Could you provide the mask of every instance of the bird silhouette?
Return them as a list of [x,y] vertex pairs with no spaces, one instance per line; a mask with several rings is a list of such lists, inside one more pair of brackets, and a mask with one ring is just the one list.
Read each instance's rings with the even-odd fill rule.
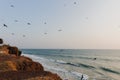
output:
[[47,24],[45,21],[44,24]]
[[14,5],[11,5],[11,7],[14,7]]
[[64,4],[64,8],[65,7],[68,5]]
[[18,22],[18,20],[14,20],[14,22]]
[[4,27],[9,27],[5,24],[3,24]]
[[14,33],[10,33],[13,35],[14,35]]
[[44,34],[46,35],[48,33],[45,32]]
[[59,29],[58,32],[59,30],[59,32],[63,30]]
[[23,37],[26,37],[26,35],[23,35]]
[[74,4],[77,4],[75,1]]
[[27,23],[27,25],[31,25],[31,23]]

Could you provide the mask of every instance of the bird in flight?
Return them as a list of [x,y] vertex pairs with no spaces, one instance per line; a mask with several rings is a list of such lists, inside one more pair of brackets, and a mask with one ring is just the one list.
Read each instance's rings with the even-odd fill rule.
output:
[[14,33],[10,33],[13,35],[14,35]]
[[27,25],[31,25],[31,23],[27,23]]
[[44,24],[47,24],[45,21]]
[[24,34],[23,37],[26,37]]
[[11,7],[14,7],[14,5],[11,5]]
[[75,1],[74,4],[77,4]]
[[45,32],[44,34],[46,35],[48,33]]
[[59,32],[63,30],[59,29],[58,32],[59,30]]
[[3,24],[4,27],[9,27],[5,24]]
[[16,22],[18,22],[18,20],[13,20]]

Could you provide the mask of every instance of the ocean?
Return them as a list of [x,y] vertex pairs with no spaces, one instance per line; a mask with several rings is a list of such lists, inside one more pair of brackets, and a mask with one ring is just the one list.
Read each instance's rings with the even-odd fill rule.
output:
[[22,55],[32,58],[33,60],[38,62],[42,64],[44,66],[45,70],[50,71],[54,73],[56,73],[64,80],[120,80],[120,50],[102,50],[92,49],[22,49],[23,54]]

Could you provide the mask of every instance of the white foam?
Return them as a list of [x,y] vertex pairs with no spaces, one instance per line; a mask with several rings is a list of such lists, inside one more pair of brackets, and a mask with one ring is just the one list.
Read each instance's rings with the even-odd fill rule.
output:
[[48,70],[56,73],[62,77],[60,78],[71,80],[76,80],[80,79],[83,74],[83,77],[84,75],[83,80],[87,80],[88,78],[88,76],[84,74],[73,71],[69,71],[65,69],[64,68],[61,64],[63,64],[68,63],[62,60],[58,60],[48,59],[35,55],[25,54],[22,55],[27,56],[29,57],[35,61],[36,61],[42,64],[46,70]]
[[62,72],[68,72],[64,69],[58,68],[58,65],[57,68],[56,67],[45,64],[45,61],[47,63],[51,61],[51,62],[55,62],[55,60],[51,59],[49,60],[39,56],[39,57],[35,55],[24,54],[24,55],[29,57],[33,59],[33,60],[38,62],[42,64],[45,68],[54,70]]
[[65,64],[68,63],[62,60],[56,60],[57,63]]
[[87,80],[89,78],[88,75],[76,72],[70,72],[80,78],[83,76],[83,80]]

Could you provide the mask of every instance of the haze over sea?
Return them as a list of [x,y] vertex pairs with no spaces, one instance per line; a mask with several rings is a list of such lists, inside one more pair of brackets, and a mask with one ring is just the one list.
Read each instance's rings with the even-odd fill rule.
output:
[[[119,80],[120,78],[120,50],[100,49],[22,49],[23,53],[23,55],[27,56],[31,58],[35,61],[37,61],[41,63],[45,68],[47,70],[54,72],[58,74],[62,77],[63,80]],[[83,76],[83,79],[81,79],[82,77],[80,76]]]

